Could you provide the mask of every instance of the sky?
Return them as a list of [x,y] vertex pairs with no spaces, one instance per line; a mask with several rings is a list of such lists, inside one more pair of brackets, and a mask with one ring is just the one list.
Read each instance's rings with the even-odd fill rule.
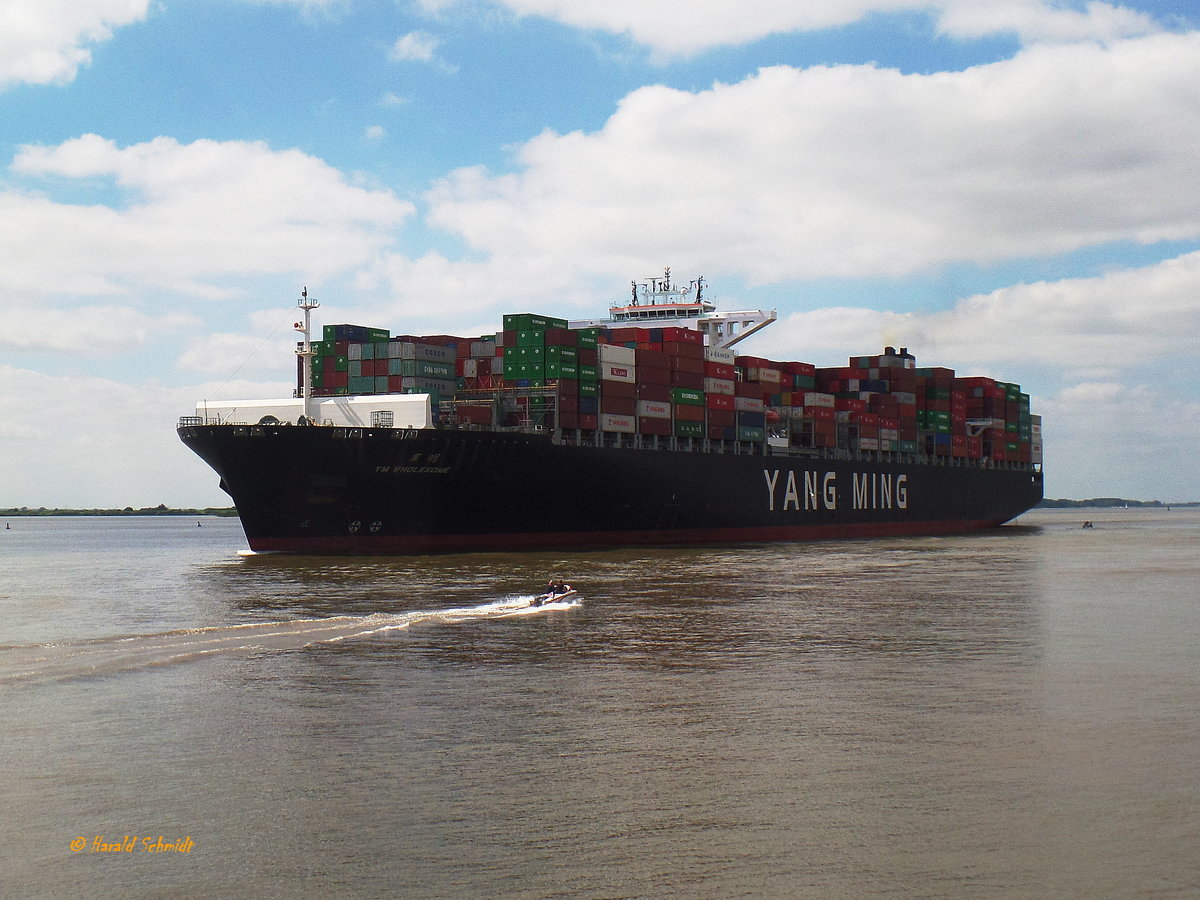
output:
[[638,281],[669,268],[682,282],[702,275],[722,309],[777,309],[778,322],[738,346],[753,355],[833,367],[891,345],[908,347],[920,364],[1020,383],[1043,421],[1047,497],[1200,500],[1200,224],[1200,11],[1192,0],[1125,4],[1052,0],[235,0],[0,0],[0,507],[229,506],[215,474],[178,441],[174,426],[202,400],[288,397],[294,384],[296,302],[303,287],[320,302],[314,323],[358,323],[402,333],[491,334],[506,313],[533,312],[573,319],[600,317]]

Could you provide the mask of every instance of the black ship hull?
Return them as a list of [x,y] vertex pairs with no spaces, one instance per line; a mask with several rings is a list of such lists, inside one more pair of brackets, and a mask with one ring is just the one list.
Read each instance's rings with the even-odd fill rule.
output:
[[847,458],[773,454],[760,446],[744,453],[559,444],[545,434],[439,429],[344,428],[271,425],[183,425],[179,437],[220,475],[222,487],[232,496],[252,550],[296,553],[406,554],[575,547],[783,541],[951,533],[998,526],[1036,505],[1042,499],[1042,475],[1028,465],[986,467],[959,459],[918,457],[887,459],[876,453]]

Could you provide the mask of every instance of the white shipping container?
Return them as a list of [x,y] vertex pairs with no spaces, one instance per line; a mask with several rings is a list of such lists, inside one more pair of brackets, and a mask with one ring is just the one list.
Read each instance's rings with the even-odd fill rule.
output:
[[736,356],[735,352],[730,349],[710,347],[705,347],[705,360],[730,365],[734,365]]
[[804,407],[814,407],[835,408],[835,397],[831,394],[815,392],[806,392],[804,395]]
[[599,367],[599,375],[602,380],[630,383],[634,383],[636,379],[635,370],[632,364],[627,366],[619,364],[602,363]]
[[782,381],[782,374],[778,369],[762,367],[751,367],[746,370],[748,381],[761,383],[780,384]]
[[671,405],[669,402],[638,400],[637,411],[639,417],[671,419]]
[[598,347],[599,352],[598,357],[601,365],[610,364],[620,366],[625,366],[631,369],[635,366],[636,354],[635,349],[621,346],[602,344]]
[[600,430],[610,432],[627,433],[631,434],[636,432],[636,417],[631,416],[605,413],[599,414],[599,422]]
[[764,401],[760,398],[740,397],[734,396],[734,407],[736,411],[751,412],[760,412],[764,411],[765,407]]
[[706,393],[727,395],[732,396],[735,392],[735,383],[733,380],[710,378],[704,378],[704,390]]

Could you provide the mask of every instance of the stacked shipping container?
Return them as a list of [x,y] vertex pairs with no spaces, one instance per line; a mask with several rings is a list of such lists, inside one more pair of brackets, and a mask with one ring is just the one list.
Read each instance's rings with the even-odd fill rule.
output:
[[531,426],[612,434],[748,442],[797,447],[922,454],[976,460],[1041,462],[1040,419],[1030,414],[1029,396],[1017,385],[980,377],[961,378],[947,368],[916,368],[912,355],[889,347],[879,356],[849,358],[847,367],[819,368],[803,362],[780,362],[706,346],[700,331],[679,327],[636,327],[569,329],[567,321],[528,312],[504,316],[502,333],[477,338],[392,336],[386,331],[351,325],[325,326],[322,341],[314,342],[313,395],[429,392],[457,424]]

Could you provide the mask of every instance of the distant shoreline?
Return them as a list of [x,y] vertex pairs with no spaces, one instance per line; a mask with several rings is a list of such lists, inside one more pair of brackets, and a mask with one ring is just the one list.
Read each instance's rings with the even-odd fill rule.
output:
[[161,505],[157,507],[109,509],[96,509],[31,508],[27,507],[0,509],[0,517],[90,516],[202,516],[237,517],[236,508],[207,508],[199,509],[171,508]]
[[1200,506],[1200,502],[1194,501],[1182,502],[1144,501],[1110,498],[1093,498],[1085,500],[1055,499],[1046,498],[1035,508],[1046,509],[1073,508],[1150,508],[1148,509],[1175,507],[1183,508]]
[[[95,516],[121,517],[168,516],[198,516],[237,517],[237,510],[233,507],[209,508],[170,508],[160,504],[156,507],[132,508],[34,508],[27,507],[0,509],[0,517]],[[1046,498],[1033,509],[1140,508],[1155,509],[1200,507],[1200,501],[1179,502],[1145,501],[1110,498],[1093,498],[1084,500],[1056,499]]]

